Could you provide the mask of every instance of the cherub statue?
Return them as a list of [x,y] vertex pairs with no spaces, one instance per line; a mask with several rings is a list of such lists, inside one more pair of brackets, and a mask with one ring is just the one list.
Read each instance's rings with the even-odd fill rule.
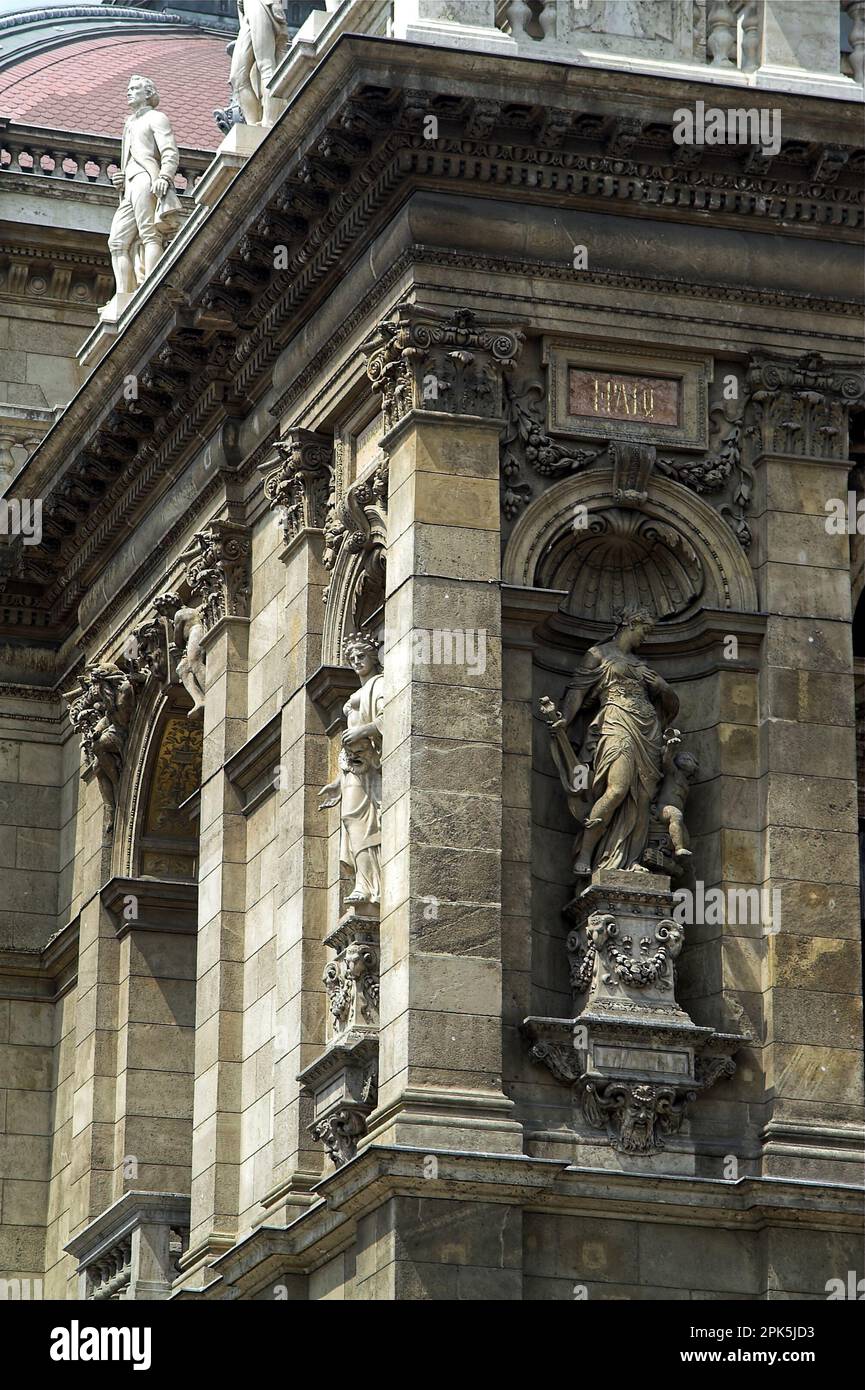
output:
[[699,768],[698,760],[688,751],[677,751],[681,746],[681,735],[677,729],[668,729],[665,733],[662,760],[663,777],[655,799],[656,816],[667,828],[677,858],[691,857],[688,834],[684,821],[684,810],[692,782]]

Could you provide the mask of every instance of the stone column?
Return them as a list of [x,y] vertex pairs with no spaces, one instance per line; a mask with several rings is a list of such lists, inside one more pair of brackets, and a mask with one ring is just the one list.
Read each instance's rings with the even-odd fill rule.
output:
[[763,839],[765,953],[763,958],[765,1111],[764,1170],[773,1175],[850,1180],[858,1159],[854,1127],[862,1097],[861,1060],[854,1040],[861,1036],[858,868],[849,535],[831,522],[831,499],[847,500],[847,403],[862,395],[862,382],[852,371],[811,355],[796,361],[754,357],[749,367],[746,436],[755,472],[755,553],[760,602],[768,617],[760,682],[760,799]]
[[277,1000],[275,1021],[273,1187],[264,1200],[268,1221],[290,1220],[309,1199],[305,1194],[322,1173],[322,1150],[308,1133],[313,1111],[296,1078],[325,1042],[322,974],[326,962],[327,816],[318,810],[318,790],[327,780],[327,738],[319,715],[306,686],[321,664],[324,593],[329,577],[322,561],[325,519],[330,490],[333,440],[306,430],[291,429],[277,445],[277,459],[263,466],[266,495],[282,517],[285,576],[285,648],[278,797],[279,853],[277,912]]
[[366,344],[368,376],[382,398],[385,431],[381,446],[389,456],[388,543],[384,665],[387,697],[384,715],[379,1099],[367,1127],[374,1142],[511,1152],[521,1148],[521,1136],[502,1091],[502,729],[499,462],[503,374],[520,352],[521,333],[481,326],[467,310],[451,314],[405,305]]
[[195,1050],[190,1235],[190,1246],[180,1265],[186,1272],[232,1245],[238,1216],[239,1133],[241,1093],[245,864],[245,824],[238,792],[224,775],[224,763],[246,741],[250,544],[246,527],[219,519],[198,532],[189,551],[187,577],[196,603],[200,604],[205,627],[206,687],[201,795]]

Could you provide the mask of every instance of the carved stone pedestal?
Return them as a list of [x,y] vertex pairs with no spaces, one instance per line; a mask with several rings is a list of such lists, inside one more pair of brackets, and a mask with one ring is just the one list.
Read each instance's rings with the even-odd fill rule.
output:
[[523,1023],[536,1060],[543,1062],[557,1078],[573,1085],[587,1124],[605,1132],[614,1149],[633,1155],[650,1155],[664,1148],[664,1136],[678,1132],[688,1104],[720,1077],[734,1074],[733,1055],[748,1039],[697,1026],[676,1001],[674,963],[682,948],[684,929],[672,919],[673,899],[667,875],[600,870],[570,907],[575,923],[567,942],[575,1007],[573,1019],[530,1017]]
[[309,1130],[315,1140],[322,1143],[334,1165],[340,1167],[355,1155],[359,1138],[366,1132],[366,1119],[375,1106],[377,1098],[378,1038],[369,1031],[351,1030],[327,1048],[321,1057],[299,1074],[304,1093],[313,1097],[315,1118]]
[[309,1129],[315,1140],[322,1143],[335,1166],[339,1167],[355,1155],[359,1138],[366,1132],[366,1119],[377,1103],[379,998],[379,915],[377,906],[365,903],[347,911],[325,941],[337,954],[323,972],[329,1004],[333,1037],[322,1055],[298,1075],[305,1094],[313,1098],[315,1119]]

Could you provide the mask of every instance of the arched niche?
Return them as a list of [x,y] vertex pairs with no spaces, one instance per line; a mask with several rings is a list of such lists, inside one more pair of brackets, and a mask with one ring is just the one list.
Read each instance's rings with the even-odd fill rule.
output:
[[175,880],[196,882],[198,867],[198,815],[183,806],[199,789],[201,781],[203,726],[201,719],[188,720],[191,702],[183,689],[171,686],[167,691],[156,691],[143,701],[127,752],[124,784],[120,793],[125,812],[121,835],[116,838],[120,861],[116,871],[124,877]]
[[610,623],[615,608],[624,603],[641,603],[653,610],[660,619],[685,619],[702,608],[754,613],[758,599],[750,564],[732,531],[714,509],[684,486],[660,475],[650,477],[644,499],[637,505],[624,505],[614,491],[613,468],[596,469],[560,480],[529,506],[512,531],[503,562],[504,584],[566,592],[561,611],[593,622]]
[[322,640],[322,665],[327,666],[345,666],[344,643],[349,633],[362,629],[375,632],[383,621],[387,532],[385,509],[375,505],[368,505],[363,510],[365,528],[347,532],[335,560],[327,593]]

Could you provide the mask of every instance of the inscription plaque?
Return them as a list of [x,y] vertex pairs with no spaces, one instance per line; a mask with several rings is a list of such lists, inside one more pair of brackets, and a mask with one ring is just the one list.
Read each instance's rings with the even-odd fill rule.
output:
[[572,367],[569,371],[568,411],[570,415],[602,419],[645,422],[656,425],[676,427],[680,422],[680,380],[676,379],[578,369]]
[[547,432],[581,439],[655,444],[665,451],[708,448],[708,386],[715,369],[711,355],[666,348],[594,342],[576,338],[544,337],[542,360],[549,370],[549,390],[547,396]]
[[599,1068],[614,1070],[629,1070],[672,1075],[690,1075],[690,1058],[688,1052],[671,1050],[652,1050],[634,1046],[606,1044],[596,1044],[593,1050],[594,1064]]

